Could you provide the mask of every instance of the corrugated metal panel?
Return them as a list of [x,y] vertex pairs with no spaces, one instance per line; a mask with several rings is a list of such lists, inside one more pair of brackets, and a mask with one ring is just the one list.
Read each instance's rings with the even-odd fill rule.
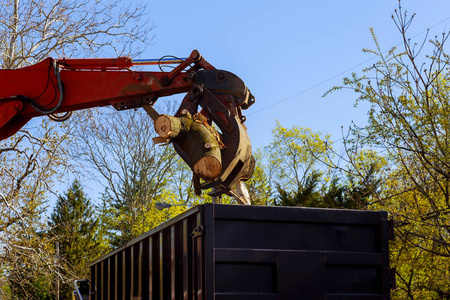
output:
[[386,212],[275,207],[263,207],[232,205],[205,204],[191,210],[98,259],[90,264],[91,271],[92,291],[96,285],[98,290],[90,299],[181,299],[185,300],[288,299],[390,299],[390,284],[388,246],[389,231]]
[[91,273],[91,291],[97,290],[90,298],[96,300],[113,299],[191,299],[194,294],[200,298],[203,292],[203,273],[202,269],[203,253],[203,248],[201,235],[194,243],[190,233],[201,224],[202,214],[197,207],[131,241],[115,250],[90,263]]

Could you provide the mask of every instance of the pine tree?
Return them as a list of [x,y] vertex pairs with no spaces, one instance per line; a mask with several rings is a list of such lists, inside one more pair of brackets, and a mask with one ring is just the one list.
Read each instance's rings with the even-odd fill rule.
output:
[[63,280],[60,286],[60,294],[62,299],[71,299],[71,294],[73,290],[73,280],[87,278],[88,274],[87,263],[99,255],[103,248],[100,237],[96,236],[98,232],[98,220],[94,213],[94,208],[90,200],[84,193],[78,181],[74,181],[72,185],[64,195],[59,197],[49,222],[51,230],[50,234],[54,236],[59,242],[60,252],[60,270]]

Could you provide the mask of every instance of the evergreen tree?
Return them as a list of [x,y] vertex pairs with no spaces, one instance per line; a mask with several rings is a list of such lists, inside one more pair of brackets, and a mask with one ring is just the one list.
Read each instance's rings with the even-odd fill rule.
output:
[[275,205],[286,206],[297,206],[308,207],[331,208],[356,209],[366,209],[370,202],[371,194],[380,186],[380,180],[376,176],[376,170],[373,166],[363,180],[357,180],[350,175],[345,178],[339,177],[333,177],[327,185],[320,181],[322,175],[318,170],[313,170],[305,179],[304,184],[300,184],[296,189],[289,190],[276,183],[277,195],[275,201]]
[[50,219],[49,223],[51,230],[50,234],[54,236],[55,240],[59,241],[60,253],[60,271],[63,281],[60,286],[60,294],[62,299],[71,299],[71,294],[73,290],[73,280],[85,278],[88,276],[88,272],[87,263],[99,255],[103,248],[100,238],[96,236],[98,232],[98,220],[94,213],[94,208],[89,199],[84,193],[78,181],[74,181],[72,185],[64,196],[59,196],[55,207]]
[[296,190],[288,191],[285,189],[278,183],[276,185],[278,193],[276,204],[283,206],[297,206],[314,207],[318,207],[321,200],[321,196],[317,188],[319,181],[320,173],[316,171],[312,171],[307,177],[304,184],[299,184]]

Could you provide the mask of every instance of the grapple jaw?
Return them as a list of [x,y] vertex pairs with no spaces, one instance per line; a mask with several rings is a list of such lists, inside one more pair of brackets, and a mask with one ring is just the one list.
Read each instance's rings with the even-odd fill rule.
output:
[[222,172],[220,176],[214,180],[208,182],[208,181],[201,185],[202,190],[212,188],[212,191],[208,194],[213,197],[217,197],[224,193],[232,196],[243,204],[250,204],[250,201],[246,195],[249,192],[246,193],[242,191],[246,187],[241,182],[250,179],[253,173],[255,165],[254,159],[252,155],[251,143],[244,124],[240,123],[236,116],[232,117],[233,129],[230,133],[223,133],[223,142],[226,146],[221,150],[222,158]]
[[[242,109],[246,109],[254,103],[254,97],[239,77],[229,72],[220,70],[198,70],[187,73],[186,78],[193,86],[182,102],[174,118],[179,118],[181,126],[187,128],[183,134],[178,134],[176,138],[166,139],[165,142],[172,142],[176,151],[194,172],[194,185],[198,194],[201,189],[211,189],[210,195],[215,198],[223,194],[227,194],[233,197],[242,204],[251,204],[245,186],[242,182],[251,178],[254,170],[255,163],[252,153],[251,144],[245,124],[245,118],[242,114]],[[201,173],[197,172],[196,167],[198,160],[197,150],[208,144],[210,148],[214,148],[215,142],[211,144],[211,139],[216,139],[221,152],[216,157],[220,164],[220,170],[215,177],[203,176],[205,172]],[[185,126],[192,118],[198,127],[198,123],[207,129],[201,128],[194,133],[188,132],[193,126]],[[204,169],[212,169],[216,167],[204,165]],[[197,131],[203,131],[204,135],[199,135]],[[197,148],[193,148],[193,143],[197,143]],[[217,160],[209,160],[215,163]],[[204,180],[200,184],[200,178]],[[210,156],[215,154],[204,154]]]

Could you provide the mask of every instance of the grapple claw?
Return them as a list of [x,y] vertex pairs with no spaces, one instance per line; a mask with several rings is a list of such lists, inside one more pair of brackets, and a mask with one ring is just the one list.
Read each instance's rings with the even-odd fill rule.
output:
[[[212,132],[211,136],[219,134],[218,142],[222,145],[220,150],[221,172],[216,178],[209,178],[201,185],[202,189],[215,188],[211,193],[214,198],[223,194],[231,194],[239,203],[250,204],[250,200],[243,182],[252,176],[255,164],[251,149],[251,143],[244,123],[245,119],[242,115],[241,108],[247,108],[254,103],[254,98],[240,78],[230,72],[218,70],[199,70],[192,76],[188,77],[193,86],[192,90],[187,94],[175,116],[180,116],[188,112],[192,115],[197,115],[202,120],[201,124],[208,128],[216,126],[220,131]],[[176,150],[192,169],[195,162],[191,161],[191,156],[188,150],[175,140],[172,141]],[[198,113],[199,105],[203,109]]]

